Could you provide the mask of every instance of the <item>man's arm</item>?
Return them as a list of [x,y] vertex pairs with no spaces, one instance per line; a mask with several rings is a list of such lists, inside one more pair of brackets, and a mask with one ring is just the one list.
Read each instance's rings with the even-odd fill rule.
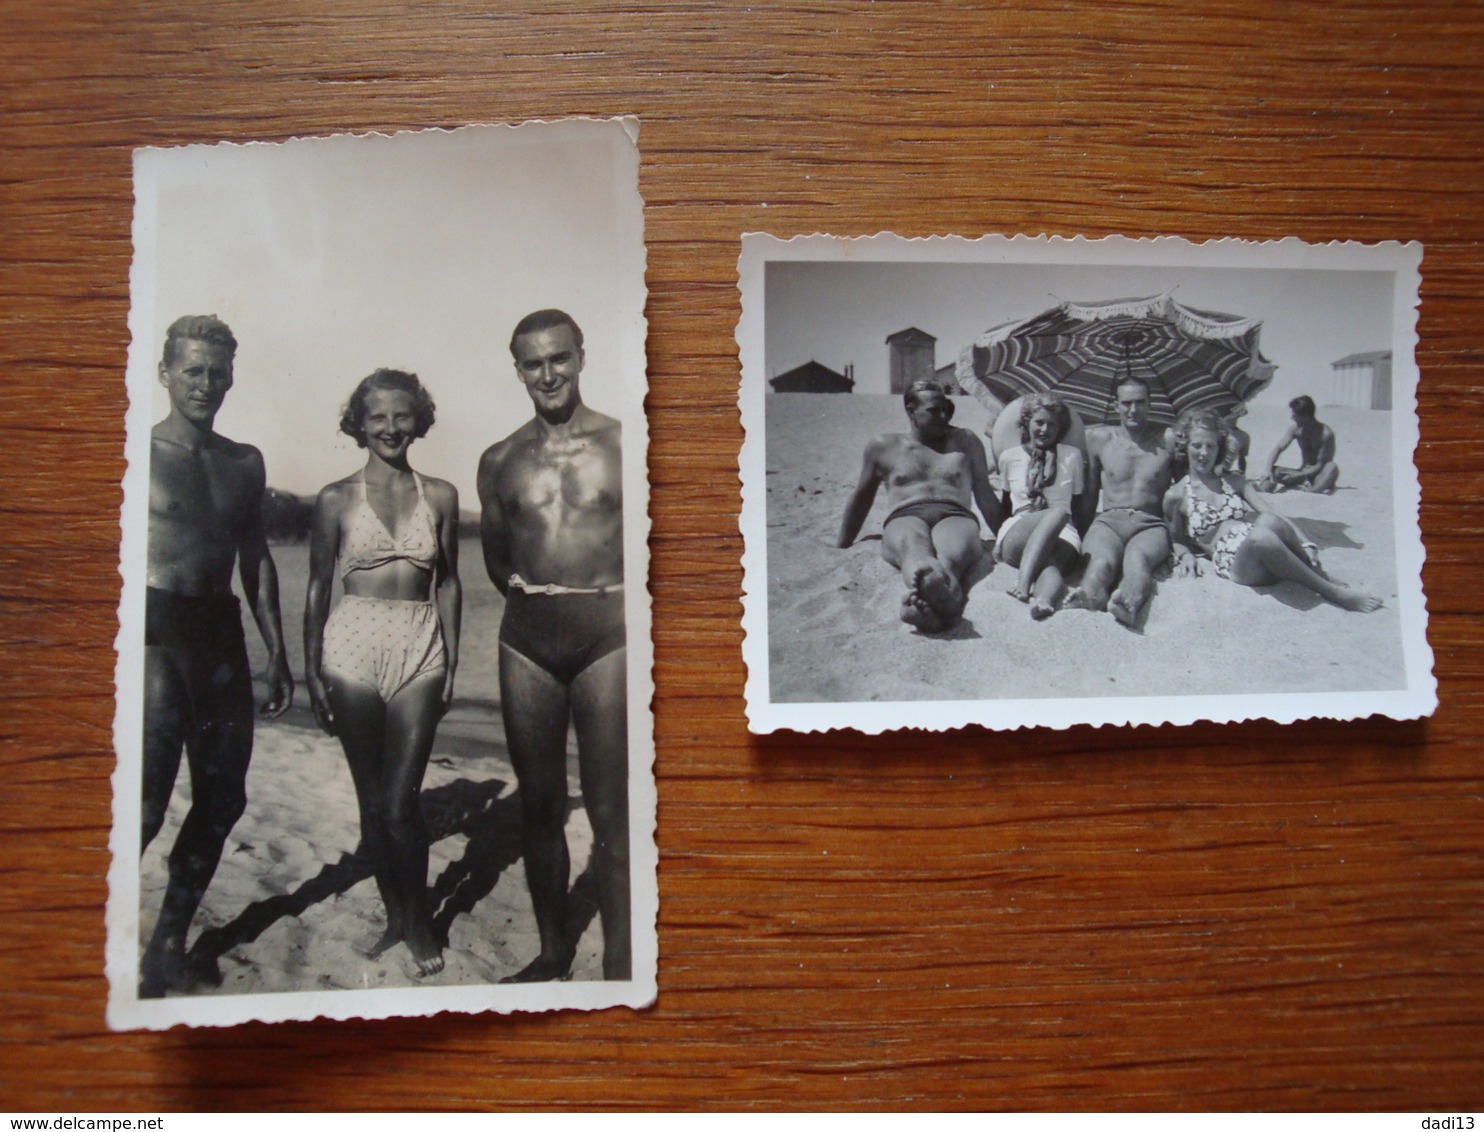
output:
[[868,443],[864,453],[861,475],[857,486],[846,509],[836,544],[838,548],[847,548],[853,544],[870,510],[881,482],[878,469],[878,459],[882,443],[881,437]]
[[1300,469],[1299,475],[1305,478],[1312,477],[1328,464],[1334,460],[1336,449],[1336,439],[1333,431],[1328,425],[1322,426],[1320,443],[1314,460]]
[[239,578],[268,651],[266,678],[269,692],[261,713],[270,717],[280,716],[292,705],[294,682],[289,671],[283,643],[277,574],[264,531],[262,502],[266,485],[266,474],[261,454],[251,448],[249,458],[252,481],[250,502],[238,551]]
[[507,536],[503,511],[497,492],[498,475],[504,454],[504,443],[489,448],[481,459],[476,484],[481,506],[480,534],[485,567],[490,579],[502,595],[507,594],[512,568],[507,551]]
[[1079,532],[1084,534],[1096,515],[1101,486],[1101,468],[1100,449],[1103,437],[1097,428],[1087,429],[1087,457],[1084,481],[1084,489],[1073,501],[1073,521]]
[[1293,442],[1298,434],[1297,425],[1288,428],[1267,457],[1261,472],[1256,478],[1261,482],[1267,482],[1271,480],[1273,469],[1281,455]]
[[321,490],[316,501],[311,531],[309,577],[304,615],[305,679],[314,713],[321,728],[328,734],[336,734],[336,724],[323,681],[322,669],[323,635],[329,612],[334,568],[338,554],[340,521],[338,485],[332,484]]
[[459,511],[457,490],[450,484],[440,482],[437,486],[437,508],[440,514],[439,535],[441,552],[435,577],[436,601],[445,645],[446,659],[446,674],[443,695],[443,711],[447,711],[452,701],[455,675],[459,654],[462,599],[461,585],[458,572],[458,535]]
[[1171,539],[1174,576],[1179,577],[1199,574],[1196,559],[1190,548],[1183,505],[1184,481],[1167,489],[1163,499],[1163,514]]
[[997,534],[1004,520],[1003,508],[989,481],[987,455],[980,439],[971,430],[960,430],[963,440],[963,449],[968,457],[971,477],[971,489],[975,503],[993,533]]

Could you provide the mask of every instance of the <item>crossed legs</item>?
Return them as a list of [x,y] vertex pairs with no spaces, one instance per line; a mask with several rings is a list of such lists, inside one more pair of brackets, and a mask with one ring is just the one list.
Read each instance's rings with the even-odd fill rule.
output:
[[540,954],[527,967],[503,981],[528,982],[567,978],[574,954],[567,937],[570,859],[565,830],[567,807],[566,749],[569,722],[575,728],[579,755],[579,774],[584,803],[593,831],[593,858],[604,942],[603,966],[605,979],[631,978],[627,734],[626,649],[621,648],[600,657],[567,684],[503,642],[500,649],[501,703],[506,735],[521,797],[523,859],[540,941]]
[[930,528],[925,520],[916,516],[905,516],[890,520],[883,529],[882,554],[886,561],[899,570],[908,591],[903,600],[900,615],[903,621],[923,631],[938,632],[951,627],[961,619],[966,600],[962,580],[983,554],[977,521],[967,516],[955,515],[942,519]]
[[1311,560],[1311,551],[1292,524],[1278,516],[1265,513],[1259,516],[1248,536],[1238,548],[1230,569],[1230,578],[1242,585],[1255,586],[1270,585],[1280,581],[1296,582],[1334,604],[1351,611],[1371,612],[1382,605],[1379,598],[1349,588],[1328,578],[1317,569],[1317,559]]

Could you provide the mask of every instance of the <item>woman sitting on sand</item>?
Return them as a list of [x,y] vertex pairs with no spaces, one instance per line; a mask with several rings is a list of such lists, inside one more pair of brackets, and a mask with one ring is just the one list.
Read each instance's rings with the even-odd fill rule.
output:
[[[366,953],[372,959],[399,942],[406,942],[421,976],[441,971],[444,961],[433,928],[427,894],[428,840],[418,799],[438,721],[451,702],[458,651],[461,593],[457,572],[458,492],[449,482],[419,476],[408,464],[407,451],[434,423],[434,402],[414,374],[381,368],[360,382],[342,414],[340,429],[369,451],[364,469],[321,490],[315,507],[305,619],[306,682],[317,719],[326,733],[340,736],[361,808],[361,852],[368,858],[386,909],[387,931]],[[327,620],[335,563],[339,561],[345,595]]]
[[1055,613],[1065,593],[1065,575],[1075,568],[1082,547],[1078,533],[1070,521],[1074,499],[1084,491],[1085,471],[1083,455],[1076,447],[1061,442],[1071,427],[1071,413],[1061,398],[1049,393],[1023,397],[1019,414],[1021,444],[1006,450],[999,458],[999,472],[1009,492],[1012,512],[1000,529],[995,549],[998,560],[1021,569],[1010,595],[1030,603],[1031,616],[1038,621]]
[[1264,586],[1283,581],[1294,581],[1336,605],[1352,611],[1375,611],[1381,600],[1336,583],[1322,574],[1315,545],[1304,540],[1293,524],[1272,511],[1245,477],[1225,469],[1220,461],[1225,439],[1224,423],[1214,413],[1198,412],[1184,418],[1176,430],[1185,434],[1190,472],[1167,491],[1163,508],[1172,533],[1176,574],[1194,573],[1193,551],[1209,556],[1218,576],[1248,586]]

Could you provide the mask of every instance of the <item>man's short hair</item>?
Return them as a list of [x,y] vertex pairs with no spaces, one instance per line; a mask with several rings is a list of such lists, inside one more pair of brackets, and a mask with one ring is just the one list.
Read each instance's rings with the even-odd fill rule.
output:
[[516,356],[516,342],[522,336],[566,325],[571,329],[578,350],[583,348],[583,335],[581,329],[572,317],[564,311],[553,308],[549,308],[536,311],[526,316],[518,322],[511,336],[509,347],[512,357]]
[[167,329],[162,360],[167,367],[172,363],[178,342],[188,340],[200,341],[225,348],[230,358],[236,355],[237,342],[229,326],[214,315],[186,315],[175,320]]
[[1151,386],[1148,380],[1129,371],[1115,379],[1112,387],[1115,399],[1119,390],[1130,385],[1136,385],[1143,388],[1147,396],[1152,396]]
[[950,420],[955,407],[949,394],[944,385],[935,379],[920,378],[910,383],[903,394],[904,405],[909,413],[914,407],[920,395],[931,392],[939,394],[948,402],[950,409]]
[[1300,395],[1289,402],[1290,409],[1305,417],[1314,417],[1316,410],[1315,402],[1309,395]]

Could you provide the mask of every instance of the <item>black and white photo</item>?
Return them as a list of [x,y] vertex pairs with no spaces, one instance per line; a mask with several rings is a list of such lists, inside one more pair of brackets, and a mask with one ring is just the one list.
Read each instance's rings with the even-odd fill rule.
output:
[[739,261],[745,636],[748,720],[754,730],[1000,727],[1426,715],[1436,704],[1420,576],[1414,350],[1421,250],[1418,246],[1044,238],[775,237],[747,234]]
[[642,1006],[654,1001],[657,957],[645,398],[644,246],[635,121],[586,120],[137,152],[120,618],[113,848],[108,918],[109,1023],[118,1028],[467,1011]]

